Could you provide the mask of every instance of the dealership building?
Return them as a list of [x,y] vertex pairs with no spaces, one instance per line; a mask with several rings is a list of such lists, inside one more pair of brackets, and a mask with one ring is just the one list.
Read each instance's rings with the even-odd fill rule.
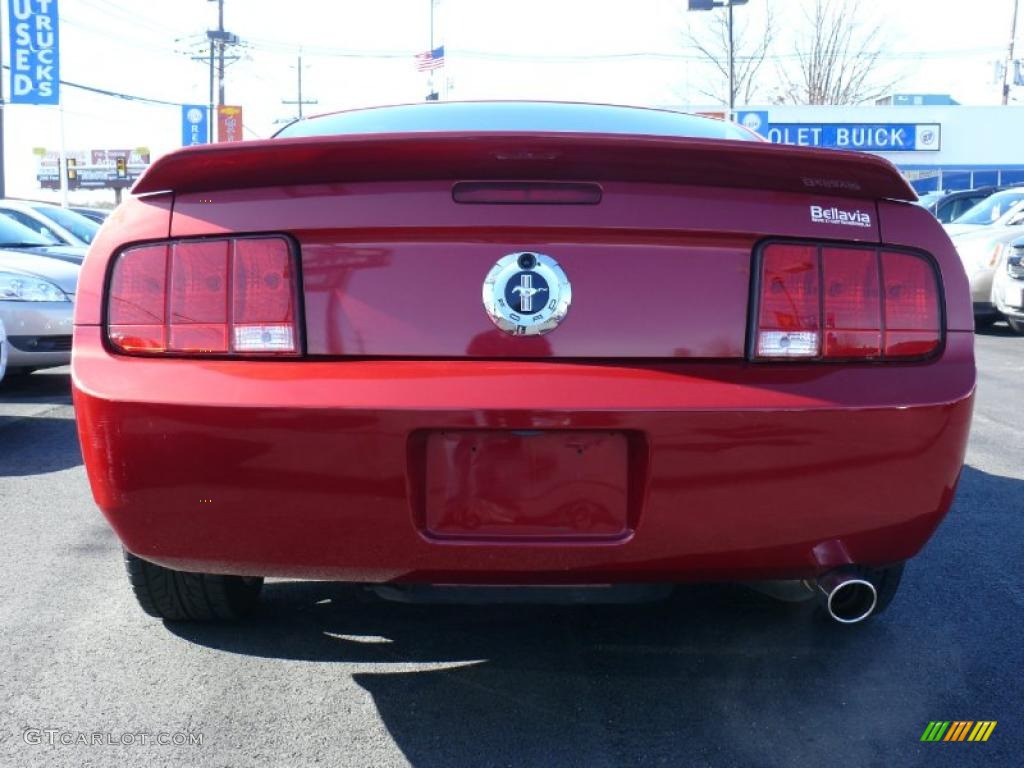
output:
[[952,190],[991,185],[1024,184],[1024,106],[961,106],[946,97],[924,96],[903,96],[896,104],[876,106],[776,106],[737,108],[737,120],[775,143],[868,151],[885,157],[896,165],[920,193],[941,189]]

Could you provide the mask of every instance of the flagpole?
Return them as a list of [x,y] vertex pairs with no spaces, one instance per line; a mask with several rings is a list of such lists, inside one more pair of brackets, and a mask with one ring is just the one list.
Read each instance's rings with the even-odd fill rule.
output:
[[[430,7],[430,38],[428,50],[432,52],[434,49],[434,11],[435,5],[434,0],[428,0]],[[433,68],[429,70],[428,81],[428,99],[435,92],[434,85],[434,70]]]

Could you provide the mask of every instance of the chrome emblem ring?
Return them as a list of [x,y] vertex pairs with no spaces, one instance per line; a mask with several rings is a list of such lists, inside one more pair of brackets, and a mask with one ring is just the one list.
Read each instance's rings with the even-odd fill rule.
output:
[[564,271],[554,259],[544,254],[533,252],[517,252],[501,257],[489,272],[483,284],[482,299],[487,314],[498,328],[511,335],[543,335],[553,330],[564,320],[571,302],[571,285]]

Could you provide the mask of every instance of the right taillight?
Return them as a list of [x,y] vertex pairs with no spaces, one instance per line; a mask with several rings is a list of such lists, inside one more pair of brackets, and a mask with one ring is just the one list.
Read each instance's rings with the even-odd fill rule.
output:
[[758,291],[754,325],[752,358],[763,360],[890,360],[926,357],[941,345],[942,329],[938,277],[930,261],[922,255],[901,251],[832,245],[773,243],[762,248],[758,261]]
[[298,279],[293,252],[285,238],[278,236],[171,241],[128,248],[118,255],[110,279],[106,326],[109,343],[119,351],[138,354],[213,355],[298,355],[300,350],[297,319]]

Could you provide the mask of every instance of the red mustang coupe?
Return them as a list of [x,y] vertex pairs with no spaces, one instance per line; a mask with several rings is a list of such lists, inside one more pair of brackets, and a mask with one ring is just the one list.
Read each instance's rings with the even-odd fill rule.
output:
[[597,586],[725,580],[818,594],[836,620],[853,623],[883,609],[894,596],[905,562],[919,552],[950,508],[963,461],[975,383],[970,290],[951,241],[890,163],[872,155],[772,145],[730,123],[663,111],[593,105],[495,102],[422,104],[346,112],[293,123],[272,140],[183,149],[157,160],[101,231],[81,271],[74,329],[73,380],[80,439],[95,500],[124,544],[131,584],[145,612],[169,619],[231,618],[253,607],[265,576],[339,580],[381,585]]

